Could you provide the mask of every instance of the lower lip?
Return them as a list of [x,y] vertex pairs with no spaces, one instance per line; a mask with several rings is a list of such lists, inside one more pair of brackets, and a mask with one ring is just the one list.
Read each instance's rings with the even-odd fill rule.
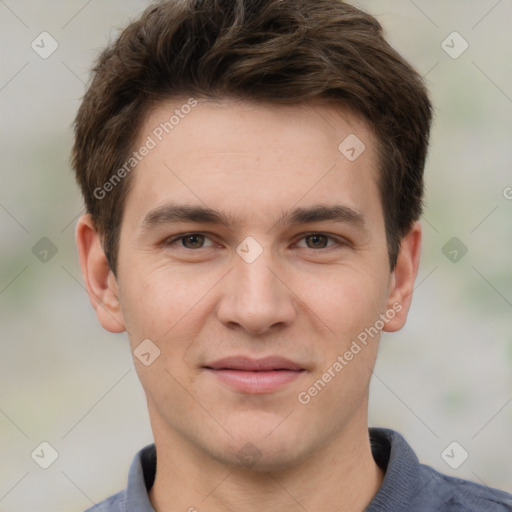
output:
[[274,392],[296,379],[304,371],[300,370],[294,371],[290,370],[258,371],[226,370],[218,370],[208,369],[209,372],[215,375],[218,379],[239,391],[246,393],[261,394]]

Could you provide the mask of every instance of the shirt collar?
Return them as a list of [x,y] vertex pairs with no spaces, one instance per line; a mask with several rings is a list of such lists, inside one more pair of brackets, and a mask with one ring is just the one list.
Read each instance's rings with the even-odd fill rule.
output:
[[391,510],[398,512],[408,510],[418,492],[417,487],[419,481],[420,465],[417,456],[405,440],[399,433],[389,429],[377,428],[370,428],[369,433],[372,446],[372,453],[376,462],[386,474],[379,490],[364,512],[385,512]]
[[130,468],[128,478],[128,485],[126,491],[126,512],[136,511],[139,512],[155,512],[149,499],[149,491],[153,484],[156,472],[156,448],[154,444],[151,444],[139,451],[135,456]]

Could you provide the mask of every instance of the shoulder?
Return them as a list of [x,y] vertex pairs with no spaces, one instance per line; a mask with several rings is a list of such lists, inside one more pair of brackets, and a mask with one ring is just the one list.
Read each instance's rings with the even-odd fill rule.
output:
[[440,509],[448,512],[512,512],[512,494],[474,482],[442,474],[430,466],[420,464],[420,484],[417,498],[420,503],[424,500],[431,502],[434,495]]
[[446,475],[429,466],[420,463],[412,448],[398,432],[388,429],[370,428],[370,440],[374,459],[384,472],[384,479],[380,489],[365,512],[410,512],[512,512],[512,495],[507,492],[466,480]]
[[127,487],[123,490],[101,502],[90,507],[86,512],[129,512],[133,511],[142,512],[154,512],[148,494],[148,490],[153,485],[156,469],[156,449],[154,443],[140,450],[135,456],[130,467],[128,477]]
[[111,496],[105,500],[99,503],[94,505],[84,512],[98,512],[99,509],[102,512],[126,512],[126,492],[127,491],[123,490]]

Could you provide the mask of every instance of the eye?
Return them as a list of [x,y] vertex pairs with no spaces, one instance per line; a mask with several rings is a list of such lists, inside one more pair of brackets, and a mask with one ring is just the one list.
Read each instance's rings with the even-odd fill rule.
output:
[[[168,246],[174,246],[178,248],[184,248],[190,250],[196,250],[211,247],[215,244],[209,237],[202,233],[187,233],[174,236],[166,240],[163,245]],[[303,236],[297,244],[298,247],[310,249],[326,249],[330,247],[343,245],[343,241],[323,233],[310,233]]]
[[[342,243],[330,236],[320,233],[312,233],[305,236],[300,240],[304,240],[306,244],[306,248],[315,249],[323,249],[336,244],[340,245]],[[335,242],[328,246],[329,240]]]
[[[177,245],[176,243],[181,240],[180,248],[181,247],[188,249],[200,249],[206,247],[210,247],[214,244],[208,237],[201,233],[188,233],[175,236],[165,242],[165,246],[170,246]],[[205,241],[210,241],[210,244],[205,246]]]

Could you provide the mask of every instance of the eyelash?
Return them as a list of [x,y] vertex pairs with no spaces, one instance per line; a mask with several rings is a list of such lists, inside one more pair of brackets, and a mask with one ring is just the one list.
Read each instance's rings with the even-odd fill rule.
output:
[[[319,232],[307,232],[309,233],[302,234],[298,241],[300,241],[310,236],[319,235],[327,238],[335,242],[335,244],[317,249],[305,247],[315,251],[321,250],[325,250],[334,247],[335,245],[339,246],[348,245],[348,243],[342,239],[333,236],[325,233]],[[187,237],[198,235],[203,236],[211,241],[211,239],[206,233],[200,232],[190,232],[177,235],[165,240],[162,244],[162,246],[168,247],[173,245],[177,242]],[[185,249],[189,251],[197,251],[208,247],[202,247],[195,249],[188,248],[182,245],[179,249]]]

